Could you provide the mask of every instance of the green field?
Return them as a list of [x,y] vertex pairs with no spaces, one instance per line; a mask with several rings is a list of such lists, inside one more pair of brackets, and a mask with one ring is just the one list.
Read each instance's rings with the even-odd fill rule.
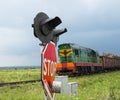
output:
[[[69,82],[71,81],[78,82],[78,95],[77,97],[73,97],[63,96],[61,94],[57,94],[56,96],[56,100],[120,100],[120,71],[113,71],[115,72],[104,73],[92,75],[88,75],[77,77],[73,77],[69,78]],[[10,85],[2,87],[0,87],[0,100],[44,100],[44,95],[42,86],[41,82],[35,82],[37,83],[33,83],[14,85],[10,86]],[[0,70],[0,83],[11,81],[32,80],[33,79],[40,79],[40,70],[38,69],[21,69],[19,70]]]
[[13,69],[10,69],[6,70],[0,70],[0,83],[5,82],[9,82],[20,81],[27,80],[40,79],[40,69],[15,69],[11,70]]

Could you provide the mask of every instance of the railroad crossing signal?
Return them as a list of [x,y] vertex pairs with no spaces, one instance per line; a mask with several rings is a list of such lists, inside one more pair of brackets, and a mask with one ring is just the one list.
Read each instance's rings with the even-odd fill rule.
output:
[[60,35],[64,33],[64,32],[68,32],[67,31],[66,27],[65,29],[55,29],[58,25],[62,23],[61,19],[58,17],[53,18],[49,18],[48,15],[42,12],[38,13],[34,19],[34,24],[32,24],[32,26],[34,29],[34,36],[40,39],[41,42],[42,40],[42,43],[44,46],[51,41],[52,41],[56,44],[57,44],[59,36]]
[[54,78],[55,80],[56,68],[56,62],[57,64],[56,52],[55,45],[51,40],[45,47],[42,54],[42,82],[44,87],[44,91],[47,98],[47,100],[54,100],[55,96],[55,93],[52,92],[52,85]]
[[58,17],[53,18],[49,18],[48,15],[42,12],[38,13],[34,19],[34,24],[32,24],[32,26],[34,30],[34,36],[38,38],[43,43],[40,45],[44,47],[44,51],[43,49],[41,59],[42,69],[41,71],[43,73],[41,74],[43,86],[44,90],[47,100],[54,100],[55,96],[55,92],[54,94],[52,90],[52,85],[54,78],[55,80],[56,67],[57,59],[56,55],[56,51],[55,44],[57,44],[58,40],[60,35],[68,31],[67,30],[66,28],[62,29],[56,29],[57,26],[62,23],[61,19]]

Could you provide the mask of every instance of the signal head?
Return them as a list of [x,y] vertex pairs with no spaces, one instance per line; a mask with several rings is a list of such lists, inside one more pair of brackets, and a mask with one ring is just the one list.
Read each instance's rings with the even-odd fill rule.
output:
[[53,18],[49,18],[48,15],[42,12],[41,12],[39,13],[38,13],[34,19],[34,24],[32,24],[32,26],[34,29],[34,36],[38,38],[42,41],[43,44],[47,44],[49,42],[53,40],[53,42],[57,42],[55,38],[56,38],[61,34],[65,32],[66,31],[57,30],[55,29],[58,25],[62,23],[61,19],[58,17]]

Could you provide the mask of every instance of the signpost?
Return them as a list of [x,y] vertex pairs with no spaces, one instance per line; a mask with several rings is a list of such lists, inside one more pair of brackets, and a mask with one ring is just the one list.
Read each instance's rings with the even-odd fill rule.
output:
[[46,99],[49,100],[54,100],[55,96],[55,93],[53,93],[52,88],[52,84],[55,78],[56,68],[57,59],[56,56],[56,51],[55,44],[57,45],[58,40],[60,35],[68,31],[67,30],[66,28],[62,29],[56,29],[57,26],[62,23],[61,19],[58,17],[53,18],[49,18],[48,15],[42,12],[38,13],[34,19],[34,24],[32,24],[32,26],[34,30],[34,36],[40,40],[42,42],[41,45],[42,46],[44,47],[42,53],[41,60],[42,68],[41,72],[42,72],[41,74],[43,86],[45,94]]
[[54,79],[55,79],[56,70],[56,66],[57,60],[56,55],[55,42],[54,44],[51,40],[45,47],[42,53],[42,81],[44,89],[45,95],[47,99],[48,100],[54,100],[55,96],[55,93],[52,92],[52,84]]

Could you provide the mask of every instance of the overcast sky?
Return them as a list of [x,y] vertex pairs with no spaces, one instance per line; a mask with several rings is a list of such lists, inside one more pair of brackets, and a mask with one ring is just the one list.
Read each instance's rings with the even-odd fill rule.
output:
[[36,38],[35,38],[33,34],[33,30],[31,26],[32,23],[33,25],[33,20],[37,13],[41,12],[45,12],[48,16],[52,18],[56,16],[58,16],[62,19],[62,23],[59,28],[67,28],[68,32],[60,36],[58,44],[67,42],[76,43],[82,46],[91,48],[96,50],[101,53],[99,54],[106,53],[111,53],[115,54],[120,55],[120,44],[119,46],[120,40],[120,0],[1,0],[0,3],[0,66],[22,66],[27,65],[25,66],[34,65],[40,65],[40,47],[39,45],[40,41]]

